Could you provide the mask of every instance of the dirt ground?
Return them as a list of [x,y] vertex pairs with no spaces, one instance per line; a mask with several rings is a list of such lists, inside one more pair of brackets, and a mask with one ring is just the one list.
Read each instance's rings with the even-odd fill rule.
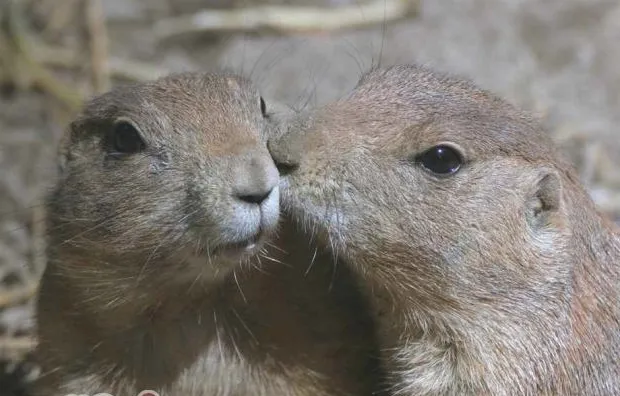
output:
[[[97,12],[96,1],[89,2],[93,8],[83,8],[84,0],[0,0],[2,27],[0,34],[0,369],[21,377],[24,366],[12,364],[32,346],[31,296],[38,275],[45,264],[41,199],[53,181],[56,141],[79,104],[79,99],[107,89],[105,64],[111,65],[113,86],[135,79],[151,78],[169,71],[232,68],[254,79],[266,97],[299,108],[324,103],[343,95],[355,84],[361,73],[373,65],[417,62],[467,77],[538,115],[578,169],[600,208],[620,220],[620,136],[617,127],[620,123],[620,2],[613,0],[465,0],[421,1],[417,13],[403,20],[356,29],[302,33],[257,32],[190,34],[166,39],[161,37],[162,19],[187,14],[206,8],[245,7],[262,1],[238,0],[103,0],[102,14]],[[330,6],[361,5],[362,0],[273,0],[261,2],[289,7],[297,5]],[[10,394],[8,376],[0,380],[0,396]],[[25,31],[30,50],[20,47],[21,30]],[[11,4],[18,2],[17,15]]]

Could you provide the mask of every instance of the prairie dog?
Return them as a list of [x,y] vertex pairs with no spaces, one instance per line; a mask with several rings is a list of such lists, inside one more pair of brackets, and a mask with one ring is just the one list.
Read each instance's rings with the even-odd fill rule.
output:
[[379,343],[391,393],[401,395],[620,395],[620,239],[618,229],[599,213],[571,167],[559,155],[537,121],[505,101],[467,81],[413,65],[401,65],[369,71],[347,97],[292,118],[284,134],[269,143],[272,156],[287,175],[281,178],[281,202],[288,213],[317,235],[348,266],[363,276],[379,330]]
[[[153,82],[117,88],[90,101],[69,128],[61,145],[60,176],[47,201],[49,240],[49,261],[43,277],[37,306],[38,356],[43,369],[38,395],[53,395],[110,393],[115,396],[134,396],[144,390],[154,390],[162,396],[261,395],[371,395],[375,381],[373,329],[362,299],[346,273],[323,267],[306,272],[315,251],[298,239],[285,243],[294,234],[282,223],[280,242],[274,242],[279,217],[278,172],[267,150],[268,115],[264,101],[249,81],[233,74],[187,73],[165,77]],[[333,281],[336,292],[328,290]]]

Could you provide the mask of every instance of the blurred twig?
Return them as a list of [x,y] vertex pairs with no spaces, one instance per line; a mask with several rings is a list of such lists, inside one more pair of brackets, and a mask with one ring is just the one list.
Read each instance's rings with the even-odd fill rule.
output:
[[54,35],[60,33],[64,27],[71,23],[72,20],[79,9],[79,2],[83,0],[47,0],[50,12],[47,22],[42,32],[43,35]]
[[[10,57],[13,62],[13,73],[20,73],[21,77],[27,79],[31,84],[48,93],[61,102],[69,111],[74,112],[78,110],[81,105],[82,101],[81,95],[75,90],[62,83],[51,74],[38,62],[33,54],[30,37],[28,33],[20,0],[10,0],[4,4],[8,40],[10,44],[8,50],[12,52],[6,57]],[[17,77],[13,80],[20,80]]]
[[15,356],[24,355],[28,353],[33,350],[37,343],[35,339],[31,337],[10,337],[4,336],[0,338],[0,351],[4,355]]
[[2,308],[17,305],[26,301],[33,297],[36,293],[38,286],[36,282],[31,282],[23,286],[8,290],[4,291],[0,291],[0,308]]
[[[111,56],[107,59],[110,76],[127,80],[140,81],[152,80],[163,76],[169,73],[169,70],[149,63],[126,59]],[[49,66],[68,68],[77,68],[82,66],[83,61],[78,51],[68,48],[57,47],[33,42],[37,49],[35,56],[38,61]]]
[[288,32],[319,31],[327,31],[351,28],[357,28],[401,19],[411,15],[417,10],[418,0],[376,0],[368,3],[351,6],[343,6],[332,8],[324,8],[295,6],[259,6],[228,10],[204,10],[194,14],[163,19],[154,25],[155,34],[161,39],[165,39],[190,33],[215,32],[248,31],[268,30]]
[[86,19],[90,40],[91,62],[94,92],[98,94],[109,90],[111,85],[110,78],[110,73],[108,61],[108,39],[107,30],[104,13],[102,7],[101,0],[87,0],[86,5]]
[[[4,29],[0,33],[0,80],[11,81],[19,86],[34,86],[55,98],[71,113],[77,112],[84,100],[84,94],[55,77],[47,67],[81,68],[85,64],[84,55],[77,49],[48,45],[29,32],[21,0],[10,0],[0,6],[0,17],[4,23]],[[101,0],[86,0],[86,23],[90,40],[92,83],[96,94],[110,89],[112,77],[141,81],[155,79],[169,73],[168,70],[143,62],[109,57],[107,31],[102,9]]]

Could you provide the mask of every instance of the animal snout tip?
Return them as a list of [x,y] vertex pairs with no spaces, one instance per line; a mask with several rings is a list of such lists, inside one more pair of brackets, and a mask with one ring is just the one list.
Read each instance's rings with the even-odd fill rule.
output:
[[269,199],[272,194],[278,194],[279,176],[273,164],[266,169],[255,168],[253,172],[248,172],[247,177],[243,178],[243,182],[238,185],[234,192],[237,199],[247,204],[262,205],[265,201]]
[[274,159],[275,164],[278,171],[281,176],[285,176],[289,175],[294,172],[299,168],[299,164],[293,162],[287,161],[279,161]]
[[250,193],[238,193],[237,196],[238,199],[246,203],[259,205],[269,198],[275,187],[276,186],[272,186],[267,191],[263,190],[264,191],[258,191]]
[[291,158],[280,150],[278,144],[271,141],[268,144],[268,148],[271,156],[274,162],[280,176],[286,176],[296,171],[299,167],[299,163]]

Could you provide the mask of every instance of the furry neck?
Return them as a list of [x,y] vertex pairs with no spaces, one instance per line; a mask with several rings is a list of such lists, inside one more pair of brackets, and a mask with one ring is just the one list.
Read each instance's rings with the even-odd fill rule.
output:
[[[52,348],[62,342],[63,348],[56,348],[63,354],[53,366],[65,366],[68,371],[86,372],[96,370],[92,373],[112,385],[119,378],[132,378],[137,384],[151,387],[169,383],[194,362],[203,351],[213,345],[234,346],[233,333],[225,329],[242,325],[230,322],[237,319],[231,312],[240,297],[232,287],[230,276],[217,281],[196,281],[194,277],[172,282],[169,276],[147,276],[142,280],[109,257],[91,254],[98,262],[83,263],[79,257],[90,257],[83,254],[71,255],[65,247],[63,257],[56,257],[49,263],[44,275],[38,314],[45,323],[39,330],[42,346]],[[152,268],[174,268],[173,264],[154,260]]]

